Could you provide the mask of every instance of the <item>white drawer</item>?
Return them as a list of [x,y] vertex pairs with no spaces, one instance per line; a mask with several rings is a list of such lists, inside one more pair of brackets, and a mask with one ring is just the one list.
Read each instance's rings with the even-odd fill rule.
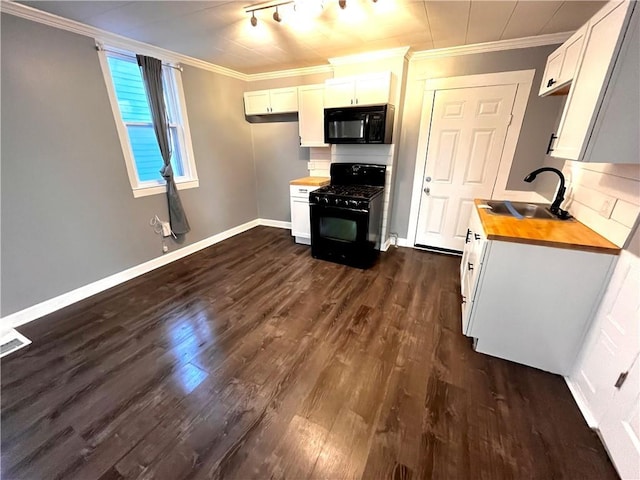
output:
[[321,187],[316,186],[312,186],[294,185],[290,185],[290,197],[299,197],[308,198],[309,193]]

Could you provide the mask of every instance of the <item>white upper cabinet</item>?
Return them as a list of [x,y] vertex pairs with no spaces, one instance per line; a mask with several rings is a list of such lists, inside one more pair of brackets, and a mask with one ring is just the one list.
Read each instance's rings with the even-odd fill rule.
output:
[[568,84],[572,81],[575,75],[578,63],[584,42],[587,24],[577,31],[561,46],[549,56],[547,62],[542,82],[540,88],[539,95],[543,96],[556,93],[567,93]]
[[348,106],[354,105],[355,93],[355,80],[351,77],[346,78],[339,78],[326,80],[325,85],[324,107],[328,108]]
[[269,113],[271,102],[270,104],[269,90],[260,90],[262,91],[245,92],[244,97],[245,113],[248,115],[262,114]]
[[[569,91],[557,134],[557,139],[550,152],[552,156],[566,159],[613,163],[639,163],[637,152],[633,157],[625,158],[616,152],[619,146],[614,143],[609,144],[606,154],[600,158],[592,156],[585,158],[585,153],[590,143],[601,142],[594,127],[603,120],[599,117],[616,93],[613,88],[620,82],[615,79],[628,70],[624,68],[623,61],[634,61],[633,55],[618,55],[619,51],[638,47],[631,45],[630,36],[632,29],[628,29],[629,19],[636,3],[626,0],[622,2],[610,2],[589,21],[586,27],[583,47],[566,51],[575,59],[576,50],[581,50],[577,62],[578,66]],[[617,124],[623,121],[627,113],[610,111],[606,122]],[[634,96],[634,91],[627,91],[621,95]],[[619,141],[626,142],[633,140],[621,136]],[[637,131],[639,127],[636,120],[635,126],[630,126]],[[627,102],[624,108],[629,109],[629,102]],[[629,74],[638,76],[637,71]],[[637,103],[632,106],[637,110]],[[634,15],[637,22],[637,11]],[[630,149],[621,146],[625,151]]]
[[247,92],[244,93],[245,115],[259,115],[281,113],[294,113],[298,111],[298,96],[297,87],[290,87],[285,88]]
[[564,56],[565,51],[562,45],[548,57],[541,85],[540,84],[539,96],[544,96],[556,90]]
[[300,145],[304,147],[320,147],[329,146],[324,143],[324,83],[317,85],[298,86],[298,108]]
[[391,87],[392,76],[391,72],[382,72],[354,77],[349,77],[330,79],[325,81],[325,108],[331,108],[383,104],[390,103]]

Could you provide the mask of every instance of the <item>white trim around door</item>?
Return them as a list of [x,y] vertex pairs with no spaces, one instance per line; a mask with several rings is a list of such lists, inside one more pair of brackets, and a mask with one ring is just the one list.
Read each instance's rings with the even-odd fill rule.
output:
[[535,73],[533,69],[529,70],[483,74],[446,78],[426,79],[421,117],[411,202],[407,241],[410,246],[415,245],[416,234],[423,179],[425,168],[431,124],[432,112],[436,91],[443,90],[502,85],[517,85],[517,90],[512,112],[513,117],[508,128],[493,193],[493,198],[508,198],[514,200],[532,201],[536,196],[535,192],[508,191],[506,187],[523,121]]

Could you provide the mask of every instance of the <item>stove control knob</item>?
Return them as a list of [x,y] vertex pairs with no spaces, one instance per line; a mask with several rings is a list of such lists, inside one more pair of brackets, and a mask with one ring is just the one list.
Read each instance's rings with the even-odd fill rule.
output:
[[345,200],[338,198],[336,198],[335,201],[335,205],[338,206],[344,206],[345,204]]
[[356,200],[350,200],[349,202],[349,206],[354,207],[358,208],[357,207],[359,206],[359,202]]
[[327,204],[329,203],[329,198],[327,197],[321,197],[320,199],[322,203]]

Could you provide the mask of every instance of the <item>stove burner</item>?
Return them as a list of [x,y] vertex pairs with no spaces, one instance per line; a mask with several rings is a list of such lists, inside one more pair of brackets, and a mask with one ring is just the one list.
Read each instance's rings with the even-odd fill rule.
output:
[[313,191],[317,196],[322,194],[353,198],[361,200],[361,199],[368,200],[376,196],[383,191],[383,187],[370,186],[364,185],[329,185]]

